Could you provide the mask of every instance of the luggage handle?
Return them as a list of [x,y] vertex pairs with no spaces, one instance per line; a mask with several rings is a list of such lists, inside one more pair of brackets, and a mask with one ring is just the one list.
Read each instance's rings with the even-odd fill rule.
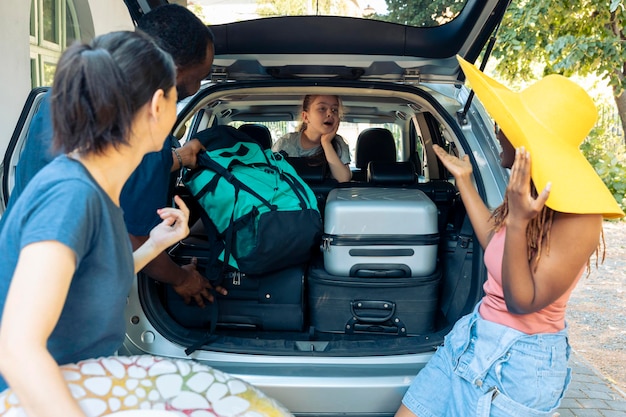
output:
[[393,302],[381,300],[355,300],[350,302],[350,307],[353,319],[356,321],[366,323],[383,323],[393,318],[395,314],[396,306]]
[[352,316],[345,325],[345,334],[352,334],[359,332],[387,334],[393,334],[401,336],[407,336],[406,326],[399,318],[395,316],[396,304],[392,302],[381,300],[355,300],[351,302],[351,308]]
[[398,278],[411,277],[412,272],[409,266],[404,264],[354,264],[349,271],[349,276],[353,277],[370,278]]

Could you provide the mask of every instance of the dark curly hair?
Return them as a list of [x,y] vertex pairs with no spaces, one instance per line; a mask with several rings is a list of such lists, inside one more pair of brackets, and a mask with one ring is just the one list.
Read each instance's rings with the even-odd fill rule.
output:
[[208,45],[214,42],[214,36],[212,32],[195,14],[185,7],[175,4],[168,4],[157,7],[138,20],[137,28],[151,36],[161,48],[172,55],[175,63],[178,67],[185,67],[195,65],[204,62]]

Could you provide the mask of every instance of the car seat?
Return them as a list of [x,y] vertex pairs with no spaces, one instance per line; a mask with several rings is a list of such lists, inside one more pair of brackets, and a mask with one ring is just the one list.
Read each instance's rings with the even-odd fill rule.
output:
[[377,161],[370,161],[367,170],[367,182],[374,185],[393,186],[409,186],[415,184],[417,179],[416,173],[414,165],[411,161]]
[[357,139],[355,161],[356,169],[353,173],[352,177],[353,181],[366,181],[368,164],[372,161],[377,161],[396,162],[396,146],[394,138],[392,134],[388,129],[382,128],[369,128],[361,132]]
[[246,134],[259,143],[264,150],[271,148],[272,144],[272,137],[269,129],[265,125],[259,124],[250,123],[248,124],[244,124],[239,127],[238,130]]

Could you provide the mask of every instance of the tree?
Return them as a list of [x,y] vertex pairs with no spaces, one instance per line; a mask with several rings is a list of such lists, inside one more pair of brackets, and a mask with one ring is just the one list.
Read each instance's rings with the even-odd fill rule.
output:
[[534,78],[534,70],[539,63],[543,75],[558,73],[567,76],[578,74],[583,76],[596,75],[605,80],[612,89],[622,126],[626,133],[626,94],[623,94],[626,87],[626,51],[623,45],[625,39],[624,26],[626,21],[625,0],[526,0],[513,0],[506,13],[497,37],[497,42],[493,54],[499,61],[495,71],[503,78],[509,80]]
[[333,0],[257,0],[257,14],[262,17],[267,17],[289,15],[289,16],[302,15],[346,15],[350,3],[358,7],[358,3],[354,0],[345,0],[341,1]]
[[376,18],[386,21],[421,27],[426,26],[436,26],[451,20],[460,12],[464,5],[464,1],[458,0],[386,0],[388,14],[383,16],[376,16]]
[[202,6],[193,1],[190,0],[187,5],[187,8],[193,12],[202,22],[206,24],[210,24],[204,15]]

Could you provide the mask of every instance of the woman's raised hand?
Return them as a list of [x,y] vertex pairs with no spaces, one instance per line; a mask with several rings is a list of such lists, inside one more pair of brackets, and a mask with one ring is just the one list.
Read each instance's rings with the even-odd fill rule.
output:
[[507,193],[509,204],[509,215],[506,222],[521,221],[526,223],[539,214],[543,208],[548,198],[550,191],[551,183],[548,183],[535,199],[531,193],[531,158],[529,152],[523,147],[516,149],[515,160],[511,169],[511,173],[507,189]]
[[472,174],[472,166],[469,159],[468,155],[464,155],[461,159],[452,155],[451,155],[442,148],[436,144],[432,146],[435,153],[447,170],[457,179],[465,176],[468,177]]

